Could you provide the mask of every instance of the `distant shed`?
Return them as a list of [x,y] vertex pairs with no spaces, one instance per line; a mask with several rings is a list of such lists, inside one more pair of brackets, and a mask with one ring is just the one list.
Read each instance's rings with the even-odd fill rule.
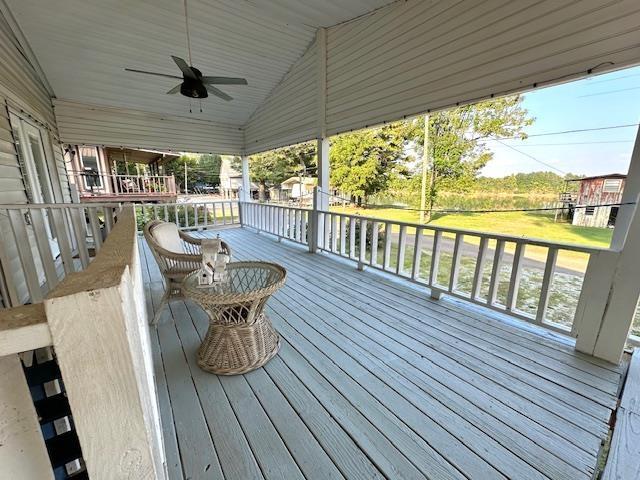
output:
[[612,227],[615,223],[619,207],[617,206],[606,206],[598,207],[597,205],[621,203],[626,178],[625,174],[609,174],[607,175],[594,176],[573,180],[580,183],[575,206],[575,210],[572,221],[573,225],[597,227],[601,228]]

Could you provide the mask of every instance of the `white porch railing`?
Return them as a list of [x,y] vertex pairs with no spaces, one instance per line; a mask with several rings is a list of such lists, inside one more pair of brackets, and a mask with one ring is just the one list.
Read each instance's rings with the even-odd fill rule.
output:
[[[567,335],[576,336],[575,318],[587,265],[595,262],[606,249],[475,231],[416,224],[328,211],[318,211],[278,205],[242,202],[243,225],[354,261],[360,269],[368,266],[428,287],[435,299],[444,293],[509,315]],[[312,232],[317,224],[317,233]]]
[[242,225],[251,227],[261,231],[275,235],[280,238],[284,238],[288,240],[306,245],[308,244],[310,227],[309,222],[311,218],[312,211],[307,209],[278,205],[242,202],[243,220]]
[[237,226],[241,224],[241,214],[238,200],[217,201],[186,203],[143,203],[135,206],[138,230],[142,231],[145,223],[151,220],[161,220],[174,223],[182,230]]
[[87,268],[91,259],[100,249],[104,240],[114,225],[115,215],[121,207],[116,203],[108,204],[34,204],[0,205],[0,259],[3,274],[0,280],[0,290],[5,306],[17,306],[28,302],[32,303],[41,302],[47,291],[54,288],[66,274]]
[[125,197],[142,196],[175,196],[177,192],[176,188],[175,177],[172,175],[140,175],[108,174],[86,171],[75,171],[71,172],[81,197],[110,196],[121,196]]
[[[429,287],[435,299],[443,293],[567,334],[575,335],[573,320],[581,290],[585,271],[591,256],[596,256],[605,249],[490,233],[417,224],[319,210],[318,249],[355,261],[359,268],[372,267]],[[553,283],[559,280],[560,275],[565,276],[562,283],[576,294],[568,296],[576,303],[554,305],[561,310],[551,317],[549,314]],[[564,262],[558,262],[563,255]]]

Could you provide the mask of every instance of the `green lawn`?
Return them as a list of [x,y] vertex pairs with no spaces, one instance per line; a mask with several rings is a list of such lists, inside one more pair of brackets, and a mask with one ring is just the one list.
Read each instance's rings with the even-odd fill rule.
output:
[[[476,214],[436,214],[429,224],[439,226],[496,233],[542,239],[563,243],[570,243],[601,247],[609,247],[612,233],[611,229],[575,226],[565,223],[554,223],[553,215],[521,212],[504,212],[502,213]],[[419,212],[401,209],[381,208],[332,207],[332,211],[343,213],[356,214],[404,222],[419,223]]]

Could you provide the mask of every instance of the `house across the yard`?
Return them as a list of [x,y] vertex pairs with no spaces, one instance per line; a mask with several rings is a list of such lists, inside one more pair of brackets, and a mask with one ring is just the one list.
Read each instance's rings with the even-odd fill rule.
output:
[[573,180],[572,181],[580,182],[572,221],[573,225],[605,228],[614,226],[620,206],[615,205],[621,203],[626,179],[627,175],[616,173],[613,174],[594,176]]
[[[162,164],[179,156],[175,153],[145,149],[136,149],[80,145],[65,145],[64,156],[71,190],[81,202],[140,201],[175,201],[177,193],[174,175],[163,175]],[[125,172],[118,171],[117,164],[125,167]],[[144,171],[139,171],[142,164]]]

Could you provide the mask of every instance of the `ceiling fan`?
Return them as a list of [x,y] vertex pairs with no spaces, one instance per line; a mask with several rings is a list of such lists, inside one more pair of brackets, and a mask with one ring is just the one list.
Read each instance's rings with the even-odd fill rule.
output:
[[172,55],[171,57],[182,73],[182,77],[162,73],[145,71],[137,69],[125,68],[124,71],[177,79],[182,79],[182,82],[165,93],[170,94],[175,94],[179,92],[183,95],[190,98],[199,99],[207,98],[210,93],[227,101],[233,100],[233,98],[213,85],[248,85],[246,79],[234,77],[208,76],[203,76],[200,70],[192,66],[190,38],[187,9],[187,0],[184,0],[184,4],[189,64],[183,59]]

